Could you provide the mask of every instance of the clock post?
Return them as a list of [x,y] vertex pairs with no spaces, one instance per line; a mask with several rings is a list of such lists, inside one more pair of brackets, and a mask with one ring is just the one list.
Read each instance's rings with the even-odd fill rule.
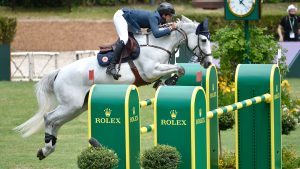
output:
[[225,9],[224,7],[225,13],[225,20],[243,20],[244,22],[244,28],[246,45],[246,49],[247,59],[243,62],[247,63],[251,63],[251,59],[249,58],[250,50],[250,41],[249,22],[251,20],[259,20],[261,16],[261,4],[260,0],[225,0]]
[[245,61],[243,61],[247,64],[250,64],[251,62],[249,57],[250,53],[250,39],[249,24],[249,20],[245,20],[244,23],[245,40],[246,44],[246,51],[247,57]]

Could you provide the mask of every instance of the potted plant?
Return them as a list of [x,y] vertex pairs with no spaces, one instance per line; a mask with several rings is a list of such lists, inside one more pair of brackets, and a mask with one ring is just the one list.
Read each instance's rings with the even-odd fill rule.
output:
[[10,45],[16,33],[16,29],[17,23],[16,18],[0,17],[0,81],[3,80],[7,80],[9,81],[11,77],[10,66],[10,59],[11,61],[10,54]]

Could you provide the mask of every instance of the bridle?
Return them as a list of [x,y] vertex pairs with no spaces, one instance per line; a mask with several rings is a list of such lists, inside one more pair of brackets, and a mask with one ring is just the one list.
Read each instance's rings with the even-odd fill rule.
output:
[[[173,52],[159,46],[153,45],[152,46],[149,42],[149,34],[146,34],[146,44],[141,44],[140,47],[151,47],[159,49],[164,51],[168,53],[169,57],[169,63],[172,57],[172,54],[177,52],[179,50],[179,46],[183,43],[185,43],[187,48],[193,55],[197,56],[199,62],[202,63],[204,59],[208,56],[212,56],[212,54],[210,53],[206,53],[201,49],[200,44],[200,35],[204,35],[205,37],[205,33],[208,34],[206,33],[210,34],[209,33],[208,31],[201,31],[197,33],[197,45],[192,49],[189,48],[188,39],[187,33],[181,28],[177,29],[174,30],[177,31],[184,37],[179,43],[177,47]],[[166,24],[164,25],[160,26],[162,27],[166,27],[170,25]],[[197,48],[199,51],[199,55],[197,55],[196,50]],[[210,38],[206,36],[208,39]],[[195,33],[196,35],[196,32]]]
[[[212,54],[210,53],[206,53],[201,49],[200,44],[200,35],[203,35],[205,33],[210,33],[207,31],[201,31],[201,32],[197,34],[197,45],[192,49],[189,48],[188,41],[188,37],[186,32],[181,28],[175,30],[182,34],[184,38],[179,44],[180,46],[183,43],[185,43],[188,50],[194,55],[198,57],[198,61],[201,63],[203,62],[204,58],[209,57],[207,56],[212,56]],[[197,48],[199,51],[199,55],[197,55],[196,50]]]

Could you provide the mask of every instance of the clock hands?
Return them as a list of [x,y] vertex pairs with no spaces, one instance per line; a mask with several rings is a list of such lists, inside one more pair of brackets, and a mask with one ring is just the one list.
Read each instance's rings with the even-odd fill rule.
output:
[[243,0],[239,0],[240,4],[245,5],[243,6],[247,6],[243,3]]

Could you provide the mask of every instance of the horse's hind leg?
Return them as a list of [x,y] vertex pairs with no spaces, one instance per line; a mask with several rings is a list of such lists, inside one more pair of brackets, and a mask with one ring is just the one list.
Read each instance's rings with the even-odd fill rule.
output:
[[50,154],[55,151],[55,146],[57,138],[57,133],[59,128],[65,123],[71,120],[76,117],[84,111],[86,110],[86,107],[78,106],[73,106],[59,105],[56,109],[51,112],[47,113],[44,117],[45,127],[45,145],[42,149],[38,150],[37,157],[41,160],[48,156]]

